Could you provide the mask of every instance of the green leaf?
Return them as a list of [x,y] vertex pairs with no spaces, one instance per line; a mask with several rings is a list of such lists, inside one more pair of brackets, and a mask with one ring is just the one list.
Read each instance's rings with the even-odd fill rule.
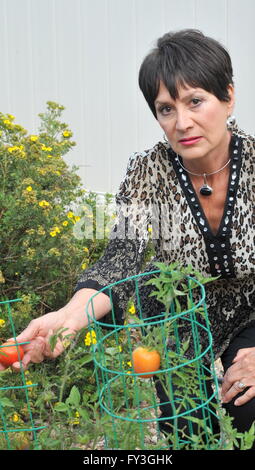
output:
[[81,361],[81,365],[84,365],[89,363],[93,361],[93,355],[91,354],[87,354],[87,356]]
[[55,410],[59,412],[67,412],[69,408],[68,407],[65,403],[61,402],[57,403],[56,403],[54,407]]
[[15,407],[15,406],[11,400],[10,400],[6,397],[1,397],[0,400],[0,406],[3,407],[7,407],[12,408],[10,407]]
[[115,347],[109,347],[105,349],[105,353],[111,356],[115,356],[119,351],[119,349]]
[[204,426],[204,420],[197,418],[196,418],[192,416],[187,416],[186,414],[185,419],[186,421],[186,419],[195,423],[198,425],[210,434],[212,434],[212,430],[207,426]]
[[81,397],[80,393],[77,387],[75,386],[73,386],[70,393],[69,397],[66,399],[66,403],[74,405],[76,407],[78,407],[80,403]]
[[79,408],[79,413],[82,418],[86,421],[88,421],[90,419],[89,414],[85,408]]

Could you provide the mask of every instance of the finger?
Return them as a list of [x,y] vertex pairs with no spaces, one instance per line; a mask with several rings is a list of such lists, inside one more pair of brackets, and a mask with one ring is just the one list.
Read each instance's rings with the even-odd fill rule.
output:
[[241,379],[244,375],[241,369],[240,364],[241,363],[237,363],[232,366],[230,366],[228,370],[226,372],[223,378],[222,388],[221,391],[222,395],[225,395],[233,385],[236,382]]
[[230,390],[234,383],[241,379],[241,374],[237,371],[233,370],[231,366],[227,371],[223,378],[223,381],[221,389],[221,394],[224,395]]
[[32,320],[28,325],[16,338],[17,341],[20,342],[24,342],[29,341],[34,338],[39,334],[40,330],[40,324],[38,321],[34,320]]
[[29,364],[31,361],[31,357],[29,353],[30,352],[26,353],[25,354],[21,362],[18,361],[13,363],[12,366],[11,366],[14,372],[20,372],[21,369],[25,370],[27,369]]
[[45,339],[39,336],[38,337],[30,342],[24,349],[25,353],[23,359],[22,357],[22,361],[18,361],[12,364],[12,367],[14,371],[20,371],[21,368],[26,369],[27,369],[29,363],[31,362],[35,363],[39,363],[43,361],[44,357],[45,343]]
[[[234,397],[241,393],[246,389],[248,385],[247,384],[246,385],[244,379],[242,382],[241,380],[233,383],[231,387],[222,397],[222,401],[223,403],[227,403],[231,401]],[[239,386],[244,383],[244,387]]]
[[247,391],[242,395],[235,400],[234,405],[239,406],[243,405],[248,402],[253,398],[255,397],[255,386],[250,386]]
[[44,357],[44,353],[46,345],[45,342],[45,338],[39,336],[32,340],[31,342],[27,347],[27,352],[30,357],[30,360],[35,363],[38,363],[42,361]]
[[233,360],[233,364],[234,363],[245,357],[250,351],[251,353],[251,349],[254,349],[252,348],[241,348],[243,349],[239,349],[236,355]]

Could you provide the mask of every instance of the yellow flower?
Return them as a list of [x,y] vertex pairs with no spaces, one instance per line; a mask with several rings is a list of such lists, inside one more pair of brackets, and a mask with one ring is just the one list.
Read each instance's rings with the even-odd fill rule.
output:
[[[26,385],[29,386],[29,385],[33,385],[32,381],[28,380],[30,381],[26,381]],[[28,387],[28,390],[32,390],[32,387]]]
[[132,365],[131,361],[128,361],[127,364],[129,367],[132,367]]
[[54,226],[50,232],[50,234],[53,238],[54,237],[58,234],[56,233],[60,233],[60,231],[59,227],[55,226],[55,228]]
[[82,263],[81,267],[84,271],[87,267],[87,263]]
[[27,156],[26,155],[25,151],[24,150],[24,146],[23,145],[17,146],[8,147],[7,150],[11,155],[14,152],[16,152],[16,156],[23,157]]
[[52,158],[53,156],[49,154],[47,156],[48,158]]
[[2,271],[0,268],[0,282],[1,284],[5,283],[5,279]]
[[90,338],[86,336],[85,340],[84,341],[86,346],[90,346],[91,344],[91,339]]
[[62,224],[64,226],[66,226],[70,223],[68,221],[64,221]]
[[0,328],[4,327],[6,322],[5,321],[4,319],[0,319]]
[[75,412],[75,417],[71,418],[69,418],[69,423],[73,425],[77,425],[80,424],[80,420],[79,419],[80,415],[78,411]]
[[39,202],[39,206],[44,208],[50,206],[50,203],[48,201],[44,200],[43,200]]
[[67,213],[67,217],[71,219],[72,217],[73,219],[74,215],[72,211],[70,211]]
[[82,218],[80,216],[74,216],[75,221],[77,222]]
[[9,153],[14,153],[12,152],[17,151],[21,150],[20,147],[16,146],[15,146],[11,147],[7,147],[9,148],[7,149]]
[[64,130],[62,134],[63,136],[63,137],[67,138],[71,136],[71,132],[67,130],[65,130],[65,132]]
[[27,186],[26,191],[31,192],[33,190],[32,186]]
[[19,420],[19,415],[15,412],[12,417],[12,421],[14,422],[18,422]]
[[89,249],[86,247],[84,247],[83,250],[87,255],[89,253]]
[[87,333],[84,341],[86,346],[90,346],[91,344],[95,344],[97,343],[96,334],[94,330],[91,330],[91,331]]
[[35,142],[37,141],[39,137],[35,135],[31,135],[30,137],[30,141]]
[[136,313],[136,309],[135,308],[134,303],[132,303],[128,311],[129,311],[130,314],[135,314]]
[[152,227],[150,227],[152,226],[148,227],[148,232],[151,233],[152,233]]
[[42,144],[41,149],[42,150],[47,152],[51,152],[52,151],[52,147],[48,147],[44,144]]
[[7,126],[12,127],[12,122],[8,119],[6,119],[2,122]]

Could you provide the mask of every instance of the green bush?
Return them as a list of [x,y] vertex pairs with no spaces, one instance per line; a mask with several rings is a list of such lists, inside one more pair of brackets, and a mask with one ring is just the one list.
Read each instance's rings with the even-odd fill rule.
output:
[[[95,235],[96,223],[96,214],[98,210],[98,195],[84,189],[75,167],[70,168],[63,157],[73,148],[72,133],[66,124],[60,121],[64,107],[53,102],[48,102],[46,113],[39,114],[40,122],[38,135],[30,135],[21,125],[15,124],[13,115],[0,113],[0,176],[1,180],[0,197],[0,300],[22,297],[23,301],[15,307],[21,313],[30,317],[39,315],[63,306],[71,295],[80,272],[100,257],[107,241],[108,224],[111,217],[104,217],[103,233],[98,240]],[[104,203],[100,210],[106,213],[112,202],[112,195],[105,195]],[[93,228],[87,240],[88,225]]]

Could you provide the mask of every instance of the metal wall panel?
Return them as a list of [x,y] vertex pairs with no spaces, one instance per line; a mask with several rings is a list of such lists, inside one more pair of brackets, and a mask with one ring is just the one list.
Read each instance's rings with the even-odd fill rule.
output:
[[255,9],[254,0],[166,0],[71,0],[0,0],[0,50],[2,67],[0,77],[1,103],[0,112],[15,114],[16,120],[31,132],[36,132],[39,121],[37,115],[44,110],[47,100],[57,101],[66,107],[63,117],[73,131],[77,146],[66,158],[67,162],[77,165],[85,187],[97,191],[115,192],[125,171],[128,156],[134,151],[141,151],[149,147],[162,138],[162,132],[138,89],[137,76],[140,64],[144,56],[153,46],[157,38],[169,30],[176,30],[189,27],[195,27],[223,42],[231,53],[234,68],[237,99],[235,113],[240,125],[248,131],[254,134],[253,110],[255,102],[255,96],[253,92],[255,31],[253,25]]

